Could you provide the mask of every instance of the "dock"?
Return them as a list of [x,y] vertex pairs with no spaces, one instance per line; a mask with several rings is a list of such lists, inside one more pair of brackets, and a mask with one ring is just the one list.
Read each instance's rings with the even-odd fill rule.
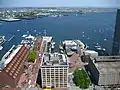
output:
[[11,38],[10,37],[8,41],[11,41],[15,36],[14,34]]

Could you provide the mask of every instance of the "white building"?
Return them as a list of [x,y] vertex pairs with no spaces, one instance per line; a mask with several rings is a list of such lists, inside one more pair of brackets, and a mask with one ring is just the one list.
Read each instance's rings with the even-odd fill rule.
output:
[[49,87],[60,88],[67,88],[68,86],[68,65],[66,56],[64,54],[56,53],[51,54],[47,53],[45,53],[43,57],[44,57],[42,62],[41,65],[41,73],[42,85],[43,89],[44,87],[51,88]]
[[92,58],[98,57],[98,52],[91,50],[86,50],[85,53],[85,55],[89,55],[90,57],[94,57]]

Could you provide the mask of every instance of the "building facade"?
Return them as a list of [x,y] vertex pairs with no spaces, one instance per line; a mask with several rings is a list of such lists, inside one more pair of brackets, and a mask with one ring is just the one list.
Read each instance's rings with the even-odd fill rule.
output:
[[41,75],[42,83],[42,87],[44,88],[48,87],[47,88],[55,87],[53,88],[67,88],[68,86],[68,66],[66,57],[62,54],[56,53],[52,53],[54,54],[45,54],[43,60],[41,68]]
[[120,55],[120,34],[119,36],[120,32],[120,9],[117,10],[116,22],[114,36],[113,41],[112,54],[113,55]]
[[95,84],[101,86],[120,86],[120,57],[118,56],[100,56],[98,57],[93,60],[89,60],[89,64],[88,64],[87,68],[90,73],[91,77],[92,75],[92,79],[93,79]]

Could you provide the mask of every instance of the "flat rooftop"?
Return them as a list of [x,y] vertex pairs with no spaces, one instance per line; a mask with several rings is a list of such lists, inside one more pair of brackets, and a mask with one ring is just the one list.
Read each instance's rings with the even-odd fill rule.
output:
[[96,62],[120,62],[120,56],[99,56],[96,58]]
[[95,65],[98,70],[101,74],[112,73],[119,73],[120,71],[120,62],[98,62],[100,63],[95,63]]
[[63,43],[64,44],[68,47],[78,46],[83,49],[84,49],[84,45],[85,47],[84,43],[79,40],[64,40]]
[[52,41],[53,37],[51,36],[43,36],[42,39],[43,37],[43,41],[50,42]]
[[53,53],[45,53],[44,56],[42,64],[42,66],[55,66],[68,65],[67,62],[67,57],[63,54],[61,54],[57,52]]
[[96,62],[95,65],[98,70],[101,74],[104,73],[102,74],[114,72],[115,74],[116,72],[119,73],[120,71],[120,56],[99,56],[96,58]]

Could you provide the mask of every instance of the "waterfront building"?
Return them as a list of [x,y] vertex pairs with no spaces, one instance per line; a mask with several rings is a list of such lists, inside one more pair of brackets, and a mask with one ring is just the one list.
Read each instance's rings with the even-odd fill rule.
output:
[[84,51],[85,55],[89,55],[89,56],[94,58],[97,57],[98,57],[98,52],[97,52],[93,50],[86,50]]
[[5,54],[0,62],[0,84],[3,85],[7,85],[13,88],[14,88],[16,87],[22,73],[24,69],[24,64],[28,57],[29,51],[30,48],[27,46],[20,45],[16,47],[13,45],[13,47]]
[[86,67],[87,71],[90,73],[89,76],[90,74],[94,83],[95,84],[99,86],[108,87],[112,88],[110,87],[116,88],[120,86],[120,56],[98,56],[98,57],[92,60],[91,58],[87,58],[89,62],[87,66]]
[[53,51],[55,42],[53,41],[53,37],[51,36],[44,36],[42,37],[43,41],[47,42],[46,43],[46,47],[45,52],[47,52],[51,53]]
[[117,10],[116,21],[115,30],[114,34],[113,43],[112,51],[112,55],[120,55],[120,9]]
[[[85,49],[85,45],[83,44],[84,43],[79,40],[64,40],[61,45],[60,48],[61,50],[65,50],[65,51],[68,56],[72,56],[74,53],[75,52],[81,54],[79,55],[83,54],[83,50]],[[62,47],[61,48],[61,46],[62,46]]]
[[45,88],[52,88],[50,87],[59,88],[67,88],[68,86],[68,65],[66,56],[63,54],[57,53],[57,52],[55,53],[46,53],[44,54],[43,59],[41,65],[41,71],[42,87]]

